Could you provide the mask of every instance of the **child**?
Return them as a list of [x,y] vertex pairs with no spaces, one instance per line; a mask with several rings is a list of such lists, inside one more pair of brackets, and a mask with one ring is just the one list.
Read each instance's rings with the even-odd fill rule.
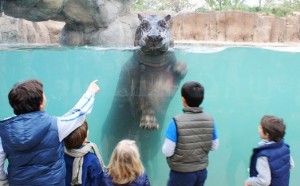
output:
[[[64,154],[63,139],[83,123],[87,114],[91,112],[94,101],[94,96],[100,89],[96,83],[98,81],[92,81],[85,93],[71,111],[61,117],[50,116],[47,112],[44,111],[46,103],[46,97],[43,90],[43,84],[38,80],[33,79],[15,84],[8,95],[10,105],[13,109],[16,116],[0,121],[0,138],[2,142],[0,145],[0,170],[2,182],[8,181],[10,186],[25,185],[65,185],[65,176],[66,172],[64,160]],[[8,159],[8,171],[7,178],[4,169],[4,160]]]
[[286,127],[282,119],[275,116],[267,115],[262,117],[262,118],[258,128],[258,132],[263,141],[260,142],[258,147],[254,149],[251,157],[250,166],[250,177],[245,181],[244,185],[247,186],[289,186],[290,169],[295,165],[290,155],[289,145],[285,144],[283,138],[285,134],[285,129]]
[[107,167],[108,172],[105,172],[103,181],[104,181],[103,185],[108,186],[150,186],[149,180],[148,180],[147,176],[144,171],[144,168],[140,159],[140,156],[138,148],[136,145],[135,141],[131,140],[121,140],[117,145],[114,150],[109,163]]
[[204,185],[207,176],[208,154],[210,150],[217,150],[219,143],[213,118],[203,111],[202,107],[199,107],[203,100],[204,96],[204,88],[200,83],[193,81],[185,83],[182,87],[181,92],[183,107],[183,113],[174,117],[170,123],[165,134],[166,138],[163,145],[162,150],[166,157],[169,166],[171,170],[169,175],[168,186],[200,186]]
[[[97,146],[93,143],[87,142],[88,129],[88,125],[85,120],[83,124],[75,130],[64,139],[65,149],[65,153],[64,157],[66,165],[66,169],[67,171],[65,181],[66,179],[66,186],[73,185],[95,186],[99,186],[102,178],[103,168],[103,162]],[[94,153],[89,152],[93,149]]]

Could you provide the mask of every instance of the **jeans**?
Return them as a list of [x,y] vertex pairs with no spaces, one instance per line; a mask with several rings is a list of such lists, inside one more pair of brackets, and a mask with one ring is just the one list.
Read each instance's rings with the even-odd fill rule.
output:
[[171,170],[169,176],[169,178],[167,186],[204,186],[205,181],[207,177],[207,169],[202,169],[204,170],[201,170],[193,172],[179,172]]

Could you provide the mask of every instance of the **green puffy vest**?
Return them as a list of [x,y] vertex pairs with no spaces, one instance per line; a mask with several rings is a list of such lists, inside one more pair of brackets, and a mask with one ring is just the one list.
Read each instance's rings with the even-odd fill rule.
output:
[[167,158],[167,161],[171,169],[180,172],[192,172],[205,169],[208,165],[208,154],[210,150],[212,145],[213,133],[213,126],[214,122],[212,116],[207,114],[202,111],[202,108],[196,107],[188,107],[183,109],[183,114],[178,115],[174,117],[177,129],[177,137],[178,137],[176,145],[175,152],[173,156]]

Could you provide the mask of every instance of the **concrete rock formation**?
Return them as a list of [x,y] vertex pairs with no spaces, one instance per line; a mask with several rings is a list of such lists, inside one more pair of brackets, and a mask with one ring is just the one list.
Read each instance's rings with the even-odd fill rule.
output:
[[2,16],[0,19],[0,44],[58,44],[58,43],[62,27],[66,24],[63,22],[51,21],[37,22],[33,22],[22,19],[18,19],[7,16]]
[[277,18],[273,16],[268,16],[251,13],[235,11],[224,11],[222,12],[198,13],[191,13],[176,15],[173,19],[173,35],[175,40],[186,40],[209,41],[214,41],[247,42],[261,42],[265,43],[268,42],[275,43],[296,42],[300,42],[300,16],[290,16],[282,18]]
[[[129,13],[131,4],[133,0],[0,0],[1,9],[0,13],[11,17],[23,19],[34,22],[48,21],[49,20],[63,22],[65,23],[61,32],[60,43],[68,45],[86,45],[107,44],[102,42],[102,36],[111,36],[107,34],[104,34],[107,30],[117,38],[115,33],[111,33],[111,29],[115,27],[114,22],[122,21],[121,17]],[[30,43],[30,40],[24,38],[24,42]],[[3,16],[1,16],[0,21],[1,23],[3,20]],[[3,40],[8,40],[3,38],[0,43],[3,43]],[[124,28],[119,26],[118,28],[122,29]],[[20,35],[15,34],[17,38]],[[125,32],[129,30],[121,30]],[[118,41],[123,39],[119,39]]]
[[[136,13],[130,11],[133,0],[0,0],[1,7],[0,12],[0,44],[10,44],[14,43],[29,44],[29,43],[42,44],[58,43],[64,45],[91,45],[114,46],[133,46],[134,33],[139,23]],[[172,32],[175,43],[182,42],[224,42],[249,43],[253,42],[264,43],[279,43],[283,44],[292,43],[296,43],[300,41],[300,15],[290,16],[279,18],[261,14],[233,11],[220,11],[222,12],[192,13],[172,14],[173,19]]]

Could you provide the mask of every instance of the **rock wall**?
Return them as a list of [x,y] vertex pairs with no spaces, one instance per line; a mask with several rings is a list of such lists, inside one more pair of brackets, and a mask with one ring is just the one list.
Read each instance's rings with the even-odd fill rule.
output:
[[[18,18],[17,22],[20,22],[20,19],[24,19],[35,22],[48,21],[50,20],[55,21],[64,22],[63,28],[61,30],[60,39],[59,43],[67,45],[87,45],[106,44],[101,42],[101,38],[97,37],[104,31],[120,17],[129,13],[131,4],[132,4],[133,0],[0,0],[0,15],[4,14],[11,17]],[[23,30],[20,24],[13,23],[12,30],[16,36],[16,38],[24,38],[24,43],[29,42],[31,44],[32,40],[22,36],[21,32],[25,32],[31,27],[29,26]],[[38,29],[27,34],[32,35],[37,34],[37,38],[33,40],[39,42],[39,31]],[[1,16],[0,22],[6,19],[6,16]],[[3,38],[0,42],[6,41],[10,41],[12,40]],[[15,33],[14,25],[18,31]],[[6,34],[1,34],[4,38]],[[47,42],[42,39],[42,43]],[[38,25],[42,27],[40,23]],[[7,32],[6,28],[4,32]]]
[[[222,12],[194,13],[176,14],[172,15],[173,19],[172,31],[175,42],[230,42],[247,43],[251,42],[260,43],[279,43],[284,44],[295,43],[299,43],[300,39],[300,16],[291,16],[280,18],[252,13],[233,11],[224,11]],[[9,17],[4,15],[0,17],[0,44],[4,44],[19,43],[23,44],[34,43],[42,44],[59,43],[65,45],[84,45],[133,46],[134,34],[139,22],[137,17],[137,13],[129,13],[125,14],[121,14],[104,27],[100,27],[96,29],[88,29],[89,27],[76,24],[68,24],[64,22],[55,21],[33,22],[22,19]]]
[[182,14],[174,16],[173,21],[173,35],[175,40],[186,40],[209,41],[215,41],[246,42],[279,43],[300,42],[300,16],[290,16],[282,18],[277,18],[273,16],[268,16],[252,13],[233,11],[225,11],[223,12],[197,13],[198,14],[192,13]]
[[13,18],[8,16],[0,16],[0,44],[49,44],[58,43],[60,38],[61,30],[65,23],[63,22],[52,21],[38,22],[33,22],[22,19]]

